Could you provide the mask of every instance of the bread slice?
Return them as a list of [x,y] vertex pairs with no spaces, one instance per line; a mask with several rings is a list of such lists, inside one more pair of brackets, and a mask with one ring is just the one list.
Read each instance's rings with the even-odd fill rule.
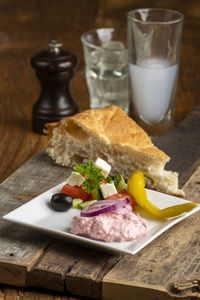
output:
[[147,172],[155,181],[155,186],[151,186],[150,182],[147,182],[147,187],[156,189],[158,191],[178,196],[183,196],[184,192],[178,188],[178,173],[164,170],[165,164],[171,159],[165,153],[154,146],[151,140],[141,127],[140,127],[130,118],[126,114],[122,109],[116,106],[111,106],[101,109],[90,110],[84,111],[73,116],[62,120],[57,123],[50,123],[46,125],[47,129],[48,142],[46,149],[47,153],[54,159],[57,164],[68,167],[72,167],[78,164],[89,161],[94,161],[99,157],[107,161],[112,166],[111,175],[115,176],[117,173],[121,173],[126,180],[134,170],[141,170]]

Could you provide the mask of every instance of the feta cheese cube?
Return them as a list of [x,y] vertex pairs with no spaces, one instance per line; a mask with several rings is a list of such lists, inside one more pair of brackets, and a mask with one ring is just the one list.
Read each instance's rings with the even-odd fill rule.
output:
[[67,179],[66,184],[68,184],[72,186],[78,185],[76,186],[81,186],[85,179],[80,173],[76,172],[72,172],[70,176]]
[[106,184],[101,184],[100,187],[104,200],[105,199],[108,197],[113,195],[117,193],[116,187],[115,187],[114,183],[104,183]]
[[100,158],[98,158],[95,163],[96,167],[98,167],[100,170],[101,168],[102,174],[105,178],[106,177],[107,177],[111,169],[111,167],[107,162]]

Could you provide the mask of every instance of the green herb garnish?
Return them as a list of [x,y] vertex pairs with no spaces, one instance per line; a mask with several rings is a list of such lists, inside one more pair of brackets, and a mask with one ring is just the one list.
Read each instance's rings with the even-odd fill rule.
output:
[[83,164],[81,164],[76,166],[75,165],[74,170],[82,175],[86,172],[85,171],[86,166]]
[[105,178],[102,174],[100,169],[97,167],[96,167],[94,163],[89,161],[87,164],[81,164],[77,166],[74,167],[74,170],[82,175],[84,175],[86,178],[82,185],[82,187],[87,193],[91,193],[93,189],[99,189],[100,185],[100,182]]
[[107,184],[108,183],[112,183],[113,181],[111,177],[112,176],[107,176],[106,179]]
[[118,184],[122,179],[122,175],[120,173],[116,175],[114,179],[114,183],[116,187]]

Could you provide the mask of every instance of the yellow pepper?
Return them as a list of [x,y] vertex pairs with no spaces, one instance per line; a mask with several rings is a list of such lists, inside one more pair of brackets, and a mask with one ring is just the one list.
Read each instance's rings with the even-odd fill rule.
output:
[[165,208],[166,209],[160,209],[153,204],[147,199],[147,195],[145,189],[145,181],[143,172],[139,171],[134,171],[128,180],[128,191],[131,196],[133,196],[137,204],[147,212],[151,215],[155,217],[160,219],[164,219],[180,215],[185,212],[191,211],[195,206],[196,208],[197,204],[193,202],[190,202]]

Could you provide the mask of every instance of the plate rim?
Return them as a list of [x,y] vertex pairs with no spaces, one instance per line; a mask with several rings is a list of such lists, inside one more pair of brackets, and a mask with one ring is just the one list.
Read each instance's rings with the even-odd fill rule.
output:
[[[92,247],[109,252],[121,254],[127,254],[134,255],[140,251],[162,234],[169,229],[186,218],[200,210],[200,204],[197,203],[197,206],[190,211],[179,216],[162,222],[167,223],[167,224],[161,228],[148,239],[137,248],[133,251],[126,249],[120,249],[113,246],[109,244],[109,242],[100,241],[92,239],[82,236],[75,235],[71,233],[62,231],[57,229],[51,229],[44,226],[37,225],[21,220],[16,220],[12,218],[12,214],[19,210],[23,209],[23,207],[29,205],[45,195],[49,193],[52,194],[53,190],[57,189],[65,184],[65,181],[49,189],[30,200],[11,211],[3,216],[2,215],[2,219],[17,224],[42,232],[52,235],[56,237],[63,237],[71,242],[71,241],[77,244],[81,244],[88,247]],[[146,189],[146,191],[152,193],[161,194],[167,197],[174,198],[182,201],[183,202],[192,202],[185,199],[155,191],[155,190]],[[137,241],[144,239],[146,235],[145,235],[138,239],[129,241],[125,241],[125,243],[129,243]],[[115,243],[120,244],[120,242],[112,242]]]

